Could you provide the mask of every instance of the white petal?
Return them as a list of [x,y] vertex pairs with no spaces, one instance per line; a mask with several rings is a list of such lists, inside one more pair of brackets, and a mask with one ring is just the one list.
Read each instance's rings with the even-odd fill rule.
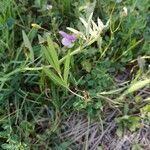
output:
[[82,33],[77,30],[69,27],[66,28],[66,29],[74,33],[75,34],[80,34]]
[[89,17],[88,20],[88,25],[86,30],[86,34],[88,37],[90,33],[92,36],[93,32],[92,34],[93,31],[91,27],[91,22],[93,14],[93,12],[92,12]]
[[84,19],[80,17],[81,18],[79,18],[81,22],[82,22],[86,29],[88,25],[88,24]]
[[89,17],[88,19],[88,23],[91,22],[93,16],[93,12],[92,12]]
[[105,27],[103,23],[100,18],[96,19],[98,20],[98,25],[99,29],[103,30],[104,26]]
[[92,19],[92,23],[93,29],[94,31],[98,30],[98,27],[94,21]]

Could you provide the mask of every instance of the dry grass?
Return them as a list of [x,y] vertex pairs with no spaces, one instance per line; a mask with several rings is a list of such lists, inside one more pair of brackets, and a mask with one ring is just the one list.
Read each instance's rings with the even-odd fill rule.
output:
[[130,150],[138,144],[141,147],[146,150],[150,150],[150,126],[144,126],[140,128],[140,129],[133,133],[132,133],[128,131],[125,132],[122,137],[118,137],[116,133],[116,130],[117,126],[113,118],[117,115],[118,111],[115,111],[109,115],[108,116],[105,120],[103,128],[100,122],[96,122],[88,121],[83,114],[72,114],[69,119],[65,121],[64,127],[65,125],[65,131],[62,131],[61,136],[62,139],[67,141],[71,141],[74,146],[75,144],[75,149],[78,150],[85,150],[83,149],[90,150],[96,150],[101,147],[104,150]]

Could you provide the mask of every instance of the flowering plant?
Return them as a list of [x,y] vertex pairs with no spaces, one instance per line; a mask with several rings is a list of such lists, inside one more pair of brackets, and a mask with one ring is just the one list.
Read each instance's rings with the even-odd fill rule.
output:
[[[48,67],[42,67],[42,69],[49,78],[59,85],[64,87],[70,91],[72,93],[81,98],[85,98],[84,97],[79,95],[71,90],[69,87],[68,81],[69,73],[70,66],[71,56],[75,55],[79,53],[87,47],[98,40],[101,39],[101,34],[105,28],[107,28],[109,24],[109,19],[106,24],[105,26],[102,21],[98,18],[97,19],[97,24],[92,20],[93,14],[94,13],[91,13],[87,21],[83,18],[79,18],[84,27],[84,31],[82,32],[70,27],[67,27],[67,31],[68,30],[72,32],[72,34],[69,34],[63,31],[59,31],[59,33],[62,37],[61,41],[62,45],[69,49],[67,54],[60,59],[59,58],[54,42],[51,39],[49,34],[46,34],[47,41],[48,45],[46,46],[42,45],[42,48],[44,52],[45,57],[50,64]],[[76,41],[77,43],[77,38],[82,41],[78,47],[74,50],[73,47],[75,43]],[[42,29],[43,28],[34,24],[34,26],[38,27],[38,28]],[[64,65],[62,68],[61,66],[64,61]],[[52,68],[54,69],[49,69]]]

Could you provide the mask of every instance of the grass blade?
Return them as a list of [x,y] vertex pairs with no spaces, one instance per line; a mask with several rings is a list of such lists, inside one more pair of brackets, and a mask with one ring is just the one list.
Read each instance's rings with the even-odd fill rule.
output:
[[46,68],[43,69],[43,70],[50,79],[57,84],[61,86],[66,87],[66,85],[62,79],[52,71]]
[[47,35],[48,49],[46,50],[48,50],[51,57],[51,59],[53,62],[55,70],[57,71],[59,75],[61,74],[59,62],[58,57],[58,55],[55,49],[54,44],[49,35],[47,33]]
[[86,31],[86,33],[87,36],[88,38],[90,33],[92,35],[93,32],[91,28],[91,24],[93,13],[94,12],[92,12],[89,17],[88,19],[88,23]]
[[131,85],[127,91],[125,92],[126,94],[134,92],[140,89],[149,84],[150,84],[150,79],[147,79],[143,81],[139,81]]
[[146,80],[136,82],[136,83],[131,84],[129,88],[118,98],[121,99],[128,94],[129,94],[141,89],[142,88],[150,84],[150,79],[146,79]]
[[27,49],[28,47],[29,53],[30,51],[29,57],[33,62],[34,60],[34,54],[33,49],[29,40],[29,39],[24,30],[22,32],[24,44]]
[[70,57],[70,52],[69,50],[67,56],[64,66],[64,81],[66,84],[67,85],[68,78],[70,66],[70,62],[71,56]]
[[41,46],[41,48],[44,53],[46,60],[50,63],[53,68],[55,68],[55,65],[52,59],[48,49],[44,46]]

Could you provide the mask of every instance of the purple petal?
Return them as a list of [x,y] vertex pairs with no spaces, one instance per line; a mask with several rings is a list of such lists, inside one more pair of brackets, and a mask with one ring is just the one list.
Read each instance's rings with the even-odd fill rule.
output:
[[59,31],[59,33],[63,38],[64,36],[64,38],[68,36],[68,34],[63,31]]
[[63,45],[68,47],[72,44],[71,41],[66,38],[63,38],[61,42],[62,42]]
[[68,34],[63,31],[59,31],[59,33],[62,37],[67,39],[71,41],[71,42],[75,42],[76,38],[76,36],[71,34]]
[[69,35],[63,31],[59,31],[59,34],[63,37],[65,38]]
[[74,35],[69,35],[68,39],[69,39],[73,42],[77,41],[76,40],[76,36]]

